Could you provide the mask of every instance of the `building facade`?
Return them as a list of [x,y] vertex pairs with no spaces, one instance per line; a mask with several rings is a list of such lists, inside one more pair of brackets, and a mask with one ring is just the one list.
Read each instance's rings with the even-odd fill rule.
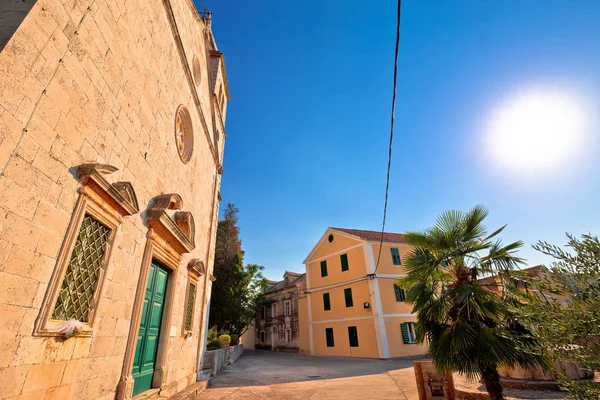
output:
[[151,394],[169,397],[196,381],[205,343],[206,307],[210,295],[225,131],[224,124],[229,95],[223,54],[218,51],[211,29],[209,13],[199,14],[191,0],[63,0],[7,1],[0,2],[0,265],[0,397],[14,399],[124,399]]
[[298,299],[302,296],[305,288],[305,274],[286,271],[282,281],[272,281],[264,293],[264,302],[257,312],[256,325],[256,348],[266,349],[289,352],[298,352],[300,347],[300,335]]
[[299,300],[300,320],[300,349],[302,353],[314,355],[377,358],[383,359],[426,354],[427,346],[415,344],[414,324],[417,316],[411,313],[412,306],[405,302],[405,291],[396,285],[396,281],[405,275],[402,261],[411,249],[404,241],[403,234],[385,233],[380,255],[379,253],[381,232],[336,228],[328,228],[304,262],[306,269],[306,295]]

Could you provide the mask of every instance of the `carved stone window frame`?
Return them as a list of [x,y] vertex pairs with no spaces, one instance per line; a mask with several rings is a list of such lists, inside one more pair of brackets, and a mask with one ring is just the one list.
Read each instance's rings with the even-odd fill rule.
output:
[[95,290],[92,298],[87,322],[81,322],[82,328],[76,332],[77,336],[91,336],[95,325],[96,315],[102,295],[107,268],[110,266],[115,239],[123,217],[135,214],[139,211],[136,195],[131,184],[126,182],[109,183],[104,176],[118,170],[114,166],[103,164],[82,164],[77,169],[77,173],[82,186],[78,189],[79,195],[57,258],[55,267],[33,331],[33,336],[62,336],[66,334],[59,328],[65,321],[51,319],[81,227],[82,222],[87,214],[111,230],[107,242],[99,273]]
[[[190,113],[186,105],[180,104],[177,109],[175,114],[174,129],[175,143],[176,149],[182,162],[186,164],[191,160],[194,149],[194,131]],[[181,139],[179,134],[181,131]]]
[[[188,280],[186,288],[185,303],[184,301],[185,306],[183,311],[182,330],[182,336],[186,338],[192,336],[194,325],[194,314],[196,310],[196,304],[198,300],[198,281],[201,276],[205,275],[206,271],[204,264],[200,259],[193,259],[188,264]],[[190,329],[185,329],[186,318],[188,311],[188,303],[190,292],[190,286],[192,285],[196,287],[195,295],[195,299],[191,309],[192,321]]]
[[202,77],[202,69],[199,57],[196,55],[193,56],[192,65],[192,73],[194,81],[194,82],[198,87],[201,83]]
[[158,196],[153,199],[146,213],[148,228],[146,244],[143,255],[137,287],[133,306],[133,310],[121,375],[116,396],[118,400],[132,398],[134,381],[132,371],[145,293],[151,264],[153,260],[157,260],[168,269],[168,276],[166,292],[155,364],[154,374],[151,385],[153,389],[162,389],[166,383],[167,359],[167,352],[171,338],[171,327],[173,312],[175,290],[178,286],[178,276],[177,271],[180,265],[183,254],[191,252],[195,247],[195,230],[194,221],[190,212],[178,211],[171,216],[166,210],[181,210],[183,201],[178,194],[166,194]]

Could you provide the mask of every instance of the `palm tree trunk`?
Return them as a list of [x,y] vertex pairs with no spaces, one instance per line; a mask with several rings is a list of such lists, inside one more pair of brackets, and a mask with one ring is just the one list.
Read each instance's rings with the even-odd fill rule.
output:
[[503,388],[500,381],[500,376],[495,365],[479,365],[481,372],[482,378],[489,396],[491,400],[502,400],[505,398],[503,394]]

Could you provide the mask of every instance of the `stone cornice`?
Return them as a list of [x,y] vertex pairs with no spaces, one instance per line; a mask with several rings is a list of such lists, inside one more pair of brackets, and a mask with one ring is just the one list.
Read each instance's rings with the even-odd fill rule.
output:
[[115,172],[118,169],[108,164],[84,164],[79,166],[77,171],[81,184],[90,188],[113,208],[123,216],[133,215],[139,212],[139,208],[136,195],[132,185],[128,182],[123,182],[109,183],[103,175]]
[[171,246],[174,250],[180,254],[187,253],[193,250],[195,246],[186,236],[172,218],[168,215],[166,211],[161,209],[149,209],[147,212],[147,220],[150,227]]
[[193,280],[198,281],[199,278],[206,273],[206,269],[204,265],[203,261],[202,261],[198,259],[192,259],[188,264],[188,269],[190,276]]

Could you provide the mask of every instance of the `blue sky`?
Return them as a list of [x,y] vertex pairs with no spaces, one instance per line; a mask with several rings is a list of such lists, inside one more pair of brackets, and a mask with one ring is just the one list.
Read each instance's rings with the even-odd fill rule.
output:
[[[540,238],[560,245],[565,242],[564,232],[600,234],[599,193],[600,171],[597,111],[600,97],[600,2],[569,0],[440,1],[404,0],[399,61],[398,95],[387,226],[386,230],[394,232],[426,228],[447,208],[467,209],[478,203],[490,207],[489,230],[508,223],[503,238],[505,242],[521,239],[527,244],[521,253],[533,265],[548,260],[530,248]],[[304,271],[303,260],[328,226],[378,230],[381,226],[387,161],[395,24],[395,1],[239,1],[221,0],[206,4],[213,13],[213,28],[220,50],[225,53],[231,97],[228,109],[221,210],[230,201],[240,209],[239,222],[247,262],[263,264],[267,278],[280,279],[285,270]],[[493,114],[523,93],[548,91],[573,98],[586,109],[585,139],[570,159],[544,164],[533,172],[505,169],[489,154],[486,139]],[[523,153],[516,141],[514,151]]]

